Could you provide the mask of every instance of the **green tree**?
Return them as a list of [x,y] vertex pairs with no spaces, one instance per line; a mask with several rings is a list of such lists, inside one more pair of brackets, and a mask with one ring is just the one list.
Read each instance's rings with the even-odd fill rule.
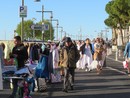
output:
[[[33,24],[33,21],[31,20],[25,20],[24,22],[24,26],[23,39],[32,38],[33,36],[33,32],[32,34],[33,30],[29,27]],[[20,37],[21,35],[21,22],[17,25],[16,32]]]
[[[44,32],[44,39],[45,41],[50,40],[50,35],[52,39],[51,40],[55,39],[54,38],[54,30],[51,23],[47,20],[44,20],[44,24],[48,24],[49,26],[49,30],[45,31]],[[42,31],[40,30],[36,30],[35,33],[37,39],[41,39],[42,41]],[[38,24],[42,25],[42,21],[41,21],[36,24]],[[50,33],[50,28],[51,30],[51,36]]]
[[113,11],[115,14],[116,15],[119,17],[119,23],[122,29],[125,28],[128,23],[130,19],[130,14],[129,16],[130,8],[129,2],[130,0],[115,0],[114,4],[113,5]]
[[110,1],[106,6],[106,11],[109,15],[108,19],[107,19],[104,21],[107,26],[114,28],[118,28],[120,30],[122,39],[122,42],[124,45],[123,36],[122,30],[125,29],[129,22],[130,18],[130,2],[129,4],[130,0],[112,0],[114,1]]
[[118,22],[118,17],[117,19],[118,16],[114,14],[112,6],[114,3],[114,1],[109,1],[111,2],[107,2],[109,3],[107,4],[105,9],[106,11],[109,15],[110,16],[106,19],[105,19],[104,23],[109,27],[112,29],[112,34],[113,44],[117,45],[117,35],[116,30]]
[[129,1],[130,0],[115,0],[114,4],[113,5],[113,12],[116,13],[114,14],[118,16],[118,21],[119,27],[121,34],[122,42],[124,45],[123,34],[122,30],[126,28],[129,22],[130,18],[129,14],[130,8],[129,3],[128,5]]
[[[32,29],[31,30],[31,25],[32,25],[35,23],[31,20],[25,20],[24,23],[24,28],[23,39],[29,39],[27,38],[32,39],[33,39],[33,33],[34,33]],[[50,26],[52,28],[51,32],[52,40],[54,39],[54,30],[50,22],[46,20],[44,20],[44,24],[48,24],[49,26],[49,30],[44,32],[44,40],[50,40]],[[34,34],[36,39],[38,39],[42,40],[42,31],[40,30],[35,30],[35,34]],[[17,25],[16,32],[20,37],[21,35],[21,22]],[[36,23],[37,24],[42,25],[42,24],[41,20],[40,22]]]
[[116,31],[117,27],[117,22],[116,18],[115,18],[111,16],[108,17],[110,18],[107,18],[104,22],[106,25],[112,29],[112,34],[113,44],[116,45],[117,45],[117,40],[118,36]]

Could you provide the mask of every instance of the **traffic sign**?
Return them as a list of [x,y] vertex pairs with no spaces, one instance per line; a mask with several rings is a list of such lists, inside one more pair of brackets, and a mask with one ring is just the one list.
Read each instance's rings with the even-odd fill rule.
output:
[[45,30],[45,31],[49,30],[49,25],[47,24],[40,25],[38,24],[33,24],[32,26],[31,24],[31,29],[34,30]]
[[30,26],[32,30],[34,30],[34,26],[36,26],[34,24]]
[[20,6],[19,11],[20,17],[27,17],[27,6]]
[[48,24],[44,24],[44,29],[45,31],[49,30],[49,25]]
[[36,30],[42,30],[42,25],[37,24],[33,24],[32,26],[31,24],[31,29]]

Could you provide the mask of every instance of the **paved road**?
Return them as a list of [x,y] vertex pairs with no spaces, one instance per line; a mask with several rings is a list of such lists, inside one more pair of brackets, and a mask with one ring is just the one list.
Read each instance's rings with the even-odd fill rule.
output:
[[[62,92],[62,84],[53,84],[48,86],[48,88],[47,92],[41,93],[34,93],[32,94],[32,98],[130,98],[130,77],[128,76],[124,73],[125,70],[123,69],[122,64],[121,62],[116,62],[113,60],[109,58],[107,58],[107,65],[108,67],[103,69],[102,73],[99,75],[96,74],[96,71],[88,72],[83,71],[85,70],[76,70],[76,78],[74,91],[70,91],[67,93]],[[12,91],[5,89],[7,90],[1,91],[0,92],[0,98],[7,98],[11,92]]]

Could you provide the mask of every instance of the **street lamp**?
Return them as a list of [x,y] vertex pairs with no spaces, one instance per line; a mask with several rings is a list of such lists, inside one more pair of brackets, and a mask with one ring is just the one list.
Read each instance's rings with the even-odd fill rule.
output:
[[110,28],[105,28],[106,30],[106,35],[105,33],[106,39],[107,42],[108,40],[108,36],[107,31],[108,33]]
[[[47,13],[51,13],[50,20],[51,20],[51,24],[52,24],[53,12],[51,11],[44,11],[44,6],[42,4],[42,11],[35,11],[38,12],[42,13],[42,24],[45,24],[43,23],[44,21],[44,12]],[[52,30],[51,25],[50,26],[50,41],[52,38],[51,34]],[[42,30],[43,38],[44,41],[44,30]]]
[[16,30],[14,30],[14,38],[16,35]]
[[61,39],[62,41],[62,37],[63,27],[58,27],[61,28]]
[[[33,28],[33,39],[35,39],[35,30]],[[35,20],[36,22],[36,18],[32,18],[33,23]],[[35,23],[34,22],[34,24],[35,24]]]
[[56,36],[58,41],[58,27],[59,23],[58,19],[54,19],[51,21],[56,21],[57,23],[57,31]]
[[[22,17],[21,28],[21,40],[23,40],[24,27],[24,17]],[[24,0],[22,0],[22,6],[24,6]]]
[[[62,37],[63,27],[59,26],[58,27],[59,28],[61,28],[61,39],[62,41]],[[55,27],[53,28],[57,28],[57,27]]]
[[52,31],[52,26],[51,28],[52,23],[53,13],[52,11],[43,11],[46,13],[51,13],[50,20],[50,25],[51,23],[50,28],[50,40],[52,40],[52,33],[51,35]]
[[66,37],[66,31],[62,31],[63,34],[64,32],[64,37]]
[[101,30],[100,35],[101,38],[104,38],[103,32],[105,31],[103,30]]
[[[42,13],[42,26],[44,23],[44,6],[42,4],[42,10],[40,11],[35,11],[38,12]],[[42,28],[42,38],[44,42],[44,30]]]
[[[21,35],[21,40],[23,40],[24,27],[24,17],[22,17],[21,28],[21,32],[20,37]],[[40,2],[42,0],[34,0],[34,2]],[[22,0],[22,6],[24,6],[24,0]]]
[[65,37],[68,37],[66,36],[70,37],[70,34],[65,32]]
[[[104,37],[105,41],[108,41],[107,31],[108,32],[110,31],[108,29],[110,28],[105,28],[105,30],[101,30],[102,34],[103,36],[101,37]],[[106,34],[104,35],[103,34],[104,32]]]

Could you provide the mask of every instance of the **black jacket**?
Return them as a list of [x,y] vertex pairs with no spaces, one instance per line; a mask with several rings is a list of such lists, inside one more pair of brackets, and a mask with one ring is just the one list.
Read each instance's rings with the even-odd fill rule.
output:
[[31,50],[30,57],[33,61],[38,60],[39,60],[38,48],[37,45],[33,45],[35,46],[32,46]]
[[51,49],[45,48],[45,50],[43,52],[41,48],[40,53],[44,55],[49,56],[50,50]]
[[12,51],[12,53],[10,57],[12,58],[16,57],[14,56],[16,53],[17,57],[18,58],[16,58],[18,63],[17,68],[19,69],[25,66],[24,62],[25,64],[25,62],[28,58],[27,48],[22,44],[18,46],[15,46]]
[[[80,49],[80,50],[82,53],[83,55],[85,52],[85,48],[86,44],[85,44],[81,46]],[[89,44],[91,52],[92,54],[92,44]]]

